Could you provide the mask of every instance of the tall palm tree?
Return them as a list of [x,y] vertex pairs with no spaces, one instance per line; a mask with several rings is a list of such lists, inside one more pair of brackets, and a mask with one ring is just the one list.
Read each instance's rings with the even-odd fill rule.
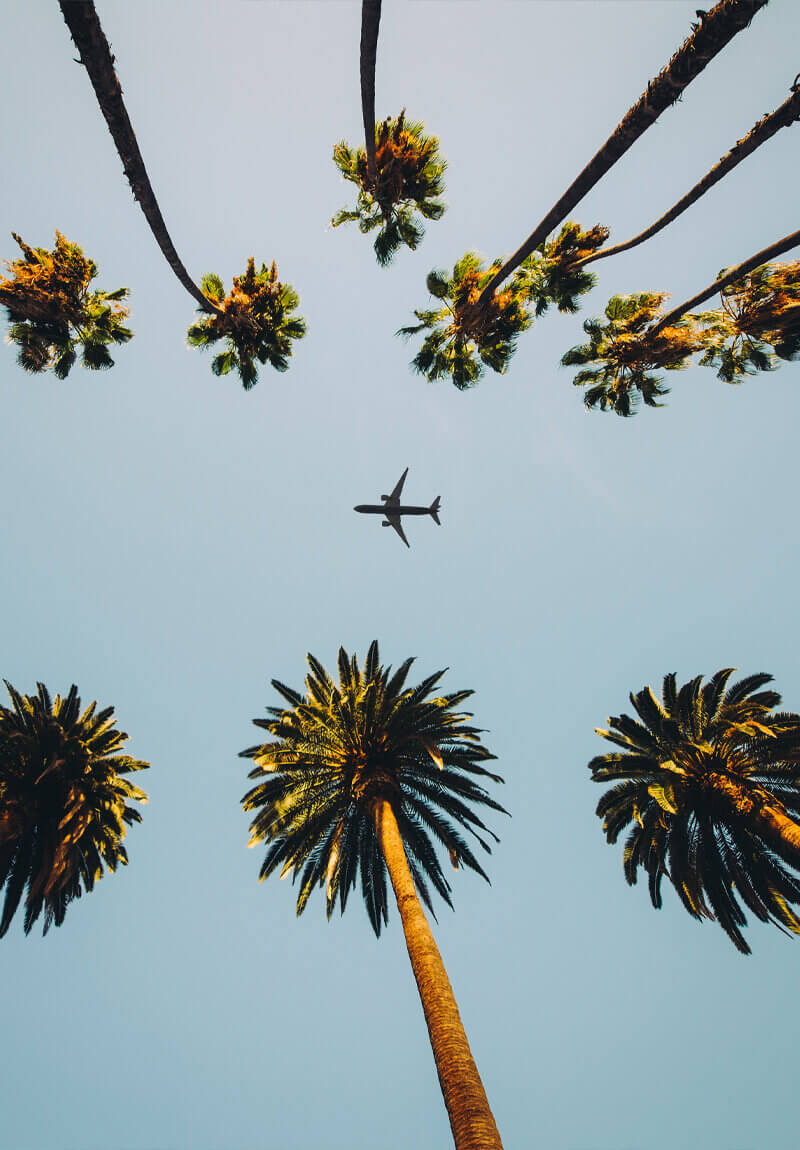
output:
[[503,373],[515,349],[518,335],[532,324],[532,317],[526,303],[534,294],[529,277],[516,277],[511,286],[493,296],[488,306],[477,312],[473,306],[483,287],[498,266],[499,260],[486,269],[478,255],[469,251],[455,264],[452,275],[436,269],[427,276],[427,289],[442,305],[438,308],[414,311],[419,323],[399,329],[397,334],[406,338],[421,332],[427,332],[420,350],[412,361],[412,367],[431,382],[449,376],[456,387],[465,389],[475,384],[483,373],[484,365],[499,373]]
[[757,11],[765,6],[768,0],[720,0],[702,18],[662,71],[649,83],[645,92],[630,109],[612,134],[530,235],[511,257],[502,264],[483,290],[475,307],[483,308],[502,282],[566,219],[570,212],[657,119],[664,110],[679,100],[686,88],[733,38],[748,25]]
[[447,165],[439,153],[439,139],[425,134],[423,122],[407,120],[404,109],[396,119],[391,117],[374,126],[373,155],[375,174],[369,174],[369,154],[360,148],[353,149],[344,141],[337,142],[333,151],[334,161],[345,179],[359,187],[355,210],[342,209],[330,220],[333,227],[356,221],[364,234],[379,228],[373,247],[380,266],[386,266],[403,244],[414,251],[424,236],[424,229],[419,218],[440,219],[446,207],[438,198],[444,190],[443,174]]
[[61,925],[69,903],[94,887],[106,867],[111,871],[128,861],[123,841],[127,827],[142,820],[138,811],[127,804],[129,799],[146,803],[147,795],[123,776],[150,766],[119,752],[128,735],[116,729],[113,706],[97,712],[95,701],[83,711],[75,684],[64,697],[52,697],[41,682],[35,696],[20,694],[6,681],[11,707],[0,706],[0,890],[5,887],[0,937],[6,934],[26,887],[24,926],[26,935],[44,910],[44,934],[52,924]]
[[79,348],[83,366],[90,369],[104,369],[114,365],[107,346],[124,343],[132,338],[132,332],[122,323],[130,310],[119,302],[129,294],[127,287],[108,292],[90,291],[88,287],[97,274],[97,266],[85,256],[81,248],[56,231],[54,250],[29,247],[16,233],[11,233],[23,253],[23,258],[6,262],[11,276],[0,278],[0,301],[6,308],[10,324],[8,340],[18,345],[18,362],[27,371],[39,373],[51,368],[59,379],[65,379],[76,361]]
[[643,243],[661,231],[695,203],[746,158],[775,135],[781,128],[791,126],[800,118],[800,85],[796,79],[790,90],[791,94],[774,112],[761,118],[746,136],[739,141],[679,200],[665,213],[639,234],[624,242],[599,249],[575,261],[574,268],[580,268],[588,264],[631,249]]
[[624,873],[629,884],[636,884],[638,868],[647,871],[651,901],[657,909],[662,906],[661,883],[664,876],[673,884],[686,910],[696,919],[716,919],[741,952],[751,953],[740,929],[747,924],[741,902],[759,919],[800,935],[800,919],[789,906],[800,901],[800,832],[800,714],[774,711],[782,699],[775,690],[762,690],[773,676],[755,673],[728,687],[733,670],[727,667],[703,684],[701,675],[678,687],[674,673],[665,677],[660,701],[648,686],[630,698],[638,719],[625,715],[609,718],[609,728],[596,731],[618,749],[590,760],[593,781],[615,784],[602,796],[597,808],[608,841],[614,844],[625,827],[631,826],[624,847]]
[[[579,386],[591,385],[585,396],[585,404],[627,416],[634,412],[637,389],[648,406],[660,406],[656,398],[668,393],[651,369],[684,369],[695,352],[704,351],[701,365],[719,365],[719,378],[734,383],[753,371],[771,369],[771,354],[763,345],[770,344],[779,358],[794,359],[800,351],[800,264],[770,265],[766,262],[800,245],[800,230],[788,235],[722,274],[711,284],[667,313],[660,312],[665,292],[613,297],[606,309],[607,324],[592,318],[583,324],[590,342],[571,348],[562,358],[562,365],[594,365],[577,372],[573,382]],[[723,309],[694,315],[691,310],[717,294],[723,295]]]
[[382,0],[362,0],[362,16],[360,46],[360,78],[368,178],[370,186],[374,186],[376,174],[375,135],[375,71]]
[[[225,297],[224,288],[210,296],[194,282],[179,257],[167,229],[148,176],[133,128],[122,98],[122,90],[114,68],[115,61],[101,26],[92,0],[59,0],[61,11],[80,56],[80,62],[85,66],[135,198],[139,203],[156,241],[177,278],[199,305],[199,310],[217,320],[221,333],[216,338],[228,337],[234,312],[237,316],[237,328],[249,327],[252,343],[262,347],[300,337],[296,333],[304,324],[299,318],[291,321],[292,331],[286,325],[275,333],[269,326],[275,309],[254,307],[247,314],[247,301],[258,304],[264,293],[247,294],[237,290],[236,283],[229,297]],[[256,382],[249,369],[254,368],[252,358],[241,379],[249,389]],[[293,298],[292,308],[297,306],[297,297],[290,285],[278,285],[287,300]],[[218,284],[219,278],[211,275],[203,281]],[[241,280],[247,280],[252,260]],[[197,346],[199,341],[190,336],[190,343]],[[206,329],[216,330],[213,321]],[[269,355],[260,362],[272,362]],[[213,364],[221,362],[218,356]]]
[[405,685],[413,660],[408,658],[396,672],[380,666],[378,643],[372,642],[363,668],[341,648],[338,661],[339,685],[310,653],[305,695],[275,680],[271,683],[289,707],[268,707],[269,718],[254,721],[271,739],[241,753],[257,763],[249,777],[259,781],[243,798],[244,809],[254,812],[249,845],[268,844],[260,872],[261,881],[277,870],[299,879],[298,914],[302,913],[315,886],[325,886],[328,918],[338,902],[342,912],[358,875],[369,919],[377,936],[388,919],[386,872],[392,884],[457,1150],[496,1150],[501,1141],[463,1028],[451,987],[421,903],[432,909],[431,887],[450,905],[450,888],[434,846],[441,843],[455,868],[466,867],[486,877],[465,836],[470,834],[486,852],[491,848],[483,835],[496,839],[471,808],[479,804],[503,811],[477,780],[503,781],[483,765],[495,757],[480,743],[480,730],[466,722],[471,716],[455,709],[472,694],[470,690],[432,697],[443,672],[433,674],[411,689]]

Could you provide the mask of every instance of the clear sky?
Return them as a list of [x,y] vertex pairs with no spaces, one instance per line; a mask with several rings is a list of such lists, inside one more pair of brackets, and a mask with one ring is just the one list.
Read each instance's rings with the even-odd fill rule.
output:
[[[0,946],[3,993],[0,1143],[12,1150],[437,1150],[451,1139],[397,915],[377,942],[357,897],[329,924],[318,894],[298,921],[290,883],[256,883],[259,853],[247,850],[246,765],[236,754],[257,739],[251,720],[276,701],[269,679],[302,685],[307,650],[333,665],[339,644],[363,653],[375,636],[388,663],[416,654],[419,677],[447,665],[446,686],[475,688],[474,711],[506,781],[489,886],[468,872],[454,876],[455,914],[444,906],[435,929],[505,1146],[564,1150],[766,1150],[795,1143],[798,942],[756,922],[747,933],[755,955],[740,957],[717,924],[692,922],[670,888],[657,914],[644,886],[626,887],[619,849],[605,845],[586,762],[604,748],[592,728],[628,708],[627,695],[673,670],[683,679],[726,666],[773,673],[787,707],[798,710],[796,477],[800,366],[730,388],[704,368],[675,374],[667,407],[628,420],[586,411],[559,358],[614,292],[668,289],[678,303],[737,262],[796,228],[799,126],[784,130],[669,229],[639,249],[598,265],[598,284],[579,317],[548,316],[522,337],[510,370],[463,394],[410,373],[411,348],[392,334],[428,301],[424,276],[474,248],[489,259],[516,249],[688,33],[696,1],[385,0],[378,57],[376,112],[424,119],[448,159],[446,216],[386,271],[376,266],[369,238],[326,222],[354,196],[330,160],[334,142],[361,138],[358,54],[360,7],[354,0],[98,3],[139,142],[174,242],[194,277],[213,271],[229,282],[252,253],[296,287],[310,328],[285,376],[266,369],[249,395],[183,342],[195,306],[172,275],[145,226],[56,4],[1,0],[4,141],[0,254],[17,255],[9,231],[47,247],[58,227],[100,265],[99,287],[130,286],[134,337],[111,372],[29,377],[0,346],[2,675],[27,692],[39,681],[115,707],[132,753],[153,763],[140,780],[152,798],[127,840],[131,864],[70,908],[63,928],[25,938],[18,920]],[[763,114],[781,104],[798,69],[800,10],[795,0],[773,0],[573,213],[586,226],[605,222],[620,242],[662,213]],[[407,465],[410,502],[442,498],[442,528],[425,519],[409,524],[411,549],[351,508],[389,490]]]

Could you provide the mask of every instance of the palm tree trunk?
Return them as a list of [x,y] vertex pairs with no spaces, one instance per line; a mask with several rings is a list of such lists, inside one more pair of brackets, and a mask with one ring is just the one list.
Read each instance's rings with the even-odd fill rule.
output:
[[733,148],[713,166],[705,176],[671,208],[645,230],[627,241],[600,250],[575,263],[576,268],[634,248],[658,233],[690,207],[742,161],[783,128],[795,123],[800,117],[800,85],[792,87],[792,94],[776,111],[763,117],[743,139],[739,140]]
[[374,817],[377,834],[390,876],[403,926],[408,951],[424,1012],[440,1084],[449,1117],[456,1150],[502,1150],[502,1143],[463,1027],[450,983],[437,946],[417,895],[397,822],[389,800],[380,799],[374,805]]
[[59,0],[61,11],[81,58],[81,62],[86,68],[134,195],[141,207],[156,241],[177,278],[205,312],[214,313],[220,311],[192,280],[179,257],[168,232],[149,179],[135,135],[122,98],[122,90],[114,70],[114,59],[96,13],[92,0]]
[[668,64],[648,86],[641,98],[628,112],[613,133],[523,244],[502,266],[484,289],[475,306],[479,309],[489,300],[501,282],[518,267],[566,217],[580,201],[656,120],[663,111],[678,100],[687,86],[730,41],[734,36],[748,25],[757,11],[766,5],[769,0],[719,0],[672,57]]
[[375,77],[377,46],[382,0],[362,0],[362,17],[360,51],[360,72],[362,107],[365,135],[365,145],[367,160],[367,169],[370,186],[374,186],[376,177],[375,122]]
[[795,247],[800,245],[800,230],[785,237],[736,266],[690,299],[679,305],[661,318],[647,333],[648,337],[654,337],[663,329],[676,322],[682,315],[711,298],[727,286],[761,265]]
[[739,782],[730,775],[721,773],[710,773],[703,777],[706,784],[717,796],[724,798],[738,818],[746,822],[750,829],[754,829],[778,855],[796,868],[800,868],[800,825],[788,814],[784,805],[777,797],[762,787]]

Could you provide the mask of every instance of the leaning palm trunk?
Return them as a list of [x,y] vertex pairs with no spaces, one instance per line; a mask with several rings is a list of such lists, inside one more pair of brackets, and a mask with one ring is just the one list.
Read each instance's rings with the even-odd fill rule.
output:
[[179,257],[168,232],[149,179],[133,128],[122,99],[122,91],[114,69],[114,61],[92,0],[59,0],[61,11],[90,79],[134,195],[141,207],[156,241],[177,278],[204,311],[211,313],[219,311],[192,280]]
[[763,117],[744,138],[738,141],[735,146],[712,167],[700,181],[663,215],[642,232],[625,242],[601,249],[575,263],[576,268],[634,248],[658,233],[690,207],[740,163],[781,129],[795,123],[800,117],[800,85],[794,85],[790,97],[774,112]]
[[382,0],[362,0],[362,19],[360,49],[360,73],[363,117],[365,134],[365,147],[367,159],[367,169],[370,185],[374,186],[376,178],[375,115],[375,77],[377,46]]
[[648,332],[648,337],[654,337],[662,330],[675,324],[680,317],[714,296],[730,284],[738,280],[756,268],[800,245],[800,230],[785,237],[736,266],[690,299],[679,305],[661,318]]
[[502,1143],[463,1027],[450,983],[442,959],[416,892],[397,822],[389,800],[381,799],[374,804],[375,826],[400,913],[410,960],[420,995],[440,1084],[449,1117],[456,1150],[502,1150]]
[[520,248],[504,263],[482,292],[475,307],[482,307],[491,297],[499,285],[536,249],[635,142],[656,120],[663,111],[679,99],[686,88],[735,35],[748,25],[757,11],[766,5],[769,0],[721,0],[705,16],[655,79],[651,81],[642,97],[628,112],[613,133]]

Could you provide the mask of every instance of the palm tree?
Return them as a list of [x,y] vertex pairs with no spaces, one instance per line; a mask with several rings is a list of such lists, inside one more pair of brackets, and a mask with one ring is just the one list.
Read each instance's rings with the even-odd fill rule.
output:
[[428,332],[419,351],[412,361],[413,368],[431,381],[449,376],[458,389],[467,389],[483,375],[483,364],[502,374],[515,350],[518,335],[532,324],[532,316],[526,305],[533,292],[529,277],[517,277],[509,288],[493,296],[488,305],[477,312],[473,306],[483,287],[499,265],[496,260],[487,270],[476,253],[468,252],[455,265],[451,276],[440,270],[433,270],[426,279],[429,292],[440,301],[442,306],[431,310],[414,310],[419,323],[399,329],[397,334],[407,338],[422,331]]
[[794,124],[800,117],[800,85],[796,79],[790,90],[791,94],[777,110],[761,118],[746,136],[737,142],[682,198],[645,230],[625,242],[602,248],[578,259],[573,266],[580,268],[592,262],[612,256],[636,247],[655,235],[677,218],[697,201],[740,163],[770,139],[782,128]]
[[679,100],[686,88],[733,37],[748,25],[757,11],[766,5],[767,0],[721,0],[703,17],[668,63],[628,112],[612,134],[517,251],[501,265],[485,287],[476,303],[476,308],[483,308],[503,281],[564,221],[570,212],[657,119],[664,110]]
[[11,276],[0,278],[0,301],[6,308],[10,325],[7,339],[18,345],[18,363],[29,372],[39,373],[51,368],[59,379],[65,379],[75,362],[80,347],[83,367],[103,370],[114,365],[107,346],[124,343],[132,338],[132,332],[122,323],[130,310],[119,302],[127,296],[128,288],[120,288],[110,292],[90,291],[88,286],[97,274],[97,266],[85,256],[81,248],[56,231],[54,249],[31,248],[15,233],[11,234],[23,253],[23,258],[7,263]]
[[800,868],[800,714],[774,711],[782,699],[775,690],[761,690],[773,677],[765,673],[751,675],[728,687],[733,668],[721,669],[703,686],[701,675],[677,688],[675,674],[665,676],[660,702],[648,686],[630,698],[639,720],[626,715],[609,719],[609,727],[596,732],[620,749],[596,757],[588,764],[594,781],[614,784],[602,797],[597,808],[608,842],[615,843],[623,829],[631,825],[624,847],[624,873],[629,884],[635,884],[639,867],[647,871],[651,901],[657,909],[662,906],[661,883],[664,876],[672,883],[687,911],[696,919],[716,919],[742,954],[751,952],[739,928],[747,925],[741,902],[760,919],[799,935],[800,919],[788,904],[800,904],[800,879],[787,868]]
[[[224,289],[211,297],[193,281],[179,257],[167,229],[148,176],[133,128],[122,98],[122,90],[114,68],[114,59],[101,26],[92,0],[58,0],[62,14],[88,74],[134,195],[163,254],[179,281],[199,305],[200,312],[219,318],[219,326],[227,331],[231,319],[222,315],[226,302],[228,314],[234,306],[239,314],[238,326],[248,325],[252,332],[251,344],[259,346],[280,345],[296,336],[287,334],[287,327],[275,332],[268,326],[275,309],[254,310],[249,316],[242,316],[246,296],[240,294],[234,305],[222,300]],[[252,387],[255,382],[246,366],[242,379],[246,388]],[[291,287],[281,285],[281,289],[294,299],[293,307],[297,307],[297,297]],[[220,283],[217,276],[206,277],[205,282]],[[251,275],[249,266],[242,280]],[[269,356],[260,362],[273,362]],[[303,321],[293,320],[295,326]]]
[[123,776],[150,766],[119,752],[128,735],[116,729],[113,706],[97,712],[94,701],[83,712],[75,684],[64,697],[52,697],[41,682],[35,696],[22,695],[6,682],[11,707],[0,706],[0,890],[5,887],[0,937],[6,934],[27,885],[24,921],[26,935],[44,910],[44,934],[53,923],[61,926],[69,903],[94,887],[106,867],[111,871],[128,861],[123,841],[127,826],[142,820],[138,811],[128,805],[127,800],[147,802],[147,795]]
[[269,269],[264,265],[256,272],[254,260],[250,257],[245,275],[233,278],[233,290],[226,296],[221,279],[213,274],[203,278],[203,290],[219,309],[213,314],[202,318],[189,328],[187,340],[190,346],[208,347],[224,338],[227,349],[212,360],[212,372],[219,376],[236,369],[246,390],[252,388],[257,380],[256,360],[263,364],[268,363],[279,371],[287,371],[292,351],[292,341],[306,335],[306,323],[301,317],[292,315],[300,301],[291,286],[282,284],[277,278],[277,267],[274,261]]
[[372,642],[362,671],[355,657],[340,649],[338,686],[310,653],[305,695],[273,679],[272,684],[289,707],[268,707],[268,718],[254,721],[271,739],[241,753],[257,763],[249,777],[259,781],[243,798],[244,809],[254,812],[249,845],[268,844],[259,875],[261,881],[278,869],[299,879],[298,914],[303,912],[314,886],[325,886],[328,918],[338,902],[342,912],[360,871],[361,891],[376,936],[388,919],[386,872],[393,887],[457,1150],[493,1150],[502,1146],[463,1027],[447,975],[421,904],[432,910],[431,887],[451,906],[450,889],[434,846],[441,843],[455,868],[466,867],[486,877],[468,842],[467,833],[489,852],[486,836],[496,839],[472,809],[476,804],[503,811],[477,780],[503,781],[483,765],[495,757],[480,743],[480,730],[466,722],[471,716],[455,709],[472,694],[471,690],[431,697],[444,672],[433,674],[411,689],[405,685],[413,660],[408,658],[396,672],[380,666],[377,642]]
[[[714,282],[664,315],[658,313],[666,293],[650,293],[613,297],[606,309],[607,325],[594,318],[583,323],[590,343],[571,348],[562,358],[562,365],[598,364],[578,372],[573,381],[576,385],[592,384],[585,396],[586,406],[610,409],[627,416],[634,411],[637,388],[648,406],[661,406],[655,400],[668,392],[649,372],[655,368],[673,370],[685,368],[694,353],[703,350],[701,365],[719,365],[719,378],[732,383],[757,370],[769,370],[773,365],[771,355],[763,345],[769,343],[779,358],[794,359],[800,351],[800,264],[768,265],[767,261],[800,245],[800,230],[788,235],[720,275]],[[723,309],[692,316],[692,309],[719,293],[723,296]]]
[[345,222],[356,222],[364,234],[379,228],[373,247],[380,266],[386,266],[404,243],[414,251],[423,238],[424,229],[418,217],[440,219],[446,207],[438,198],[444,190],[443,174],[447,164],[440,155],[438,138],[424,134],[424,123],[406,120],[404,109],[397,118],[389,118],[374,126],[374,177],[369,170],[369,154],[360,148],[353,149],[344,141],[336,143],[332,157],[345,179],[358,185],[356,210],[341,209],[330,221],[334,228]]
[[574,376],[573,383],[578,386],[588,386],[584,399],[586,406],[609,410],[626,417],[634,413],[639,398],[650,407],[662,406],[659,401],[668,391],[653,371],[659,369],[679,370],[687,367],[691,356],[702,346],[699,329],[690,317],[683,317],[654,337],[651,331],[665,297],[665,293],[641,293],[637,295],[613,296],[605,310],[607,323],[591,318],[582,324],[590,341],[570,349],[562,358],[562,365],[586,365]]

